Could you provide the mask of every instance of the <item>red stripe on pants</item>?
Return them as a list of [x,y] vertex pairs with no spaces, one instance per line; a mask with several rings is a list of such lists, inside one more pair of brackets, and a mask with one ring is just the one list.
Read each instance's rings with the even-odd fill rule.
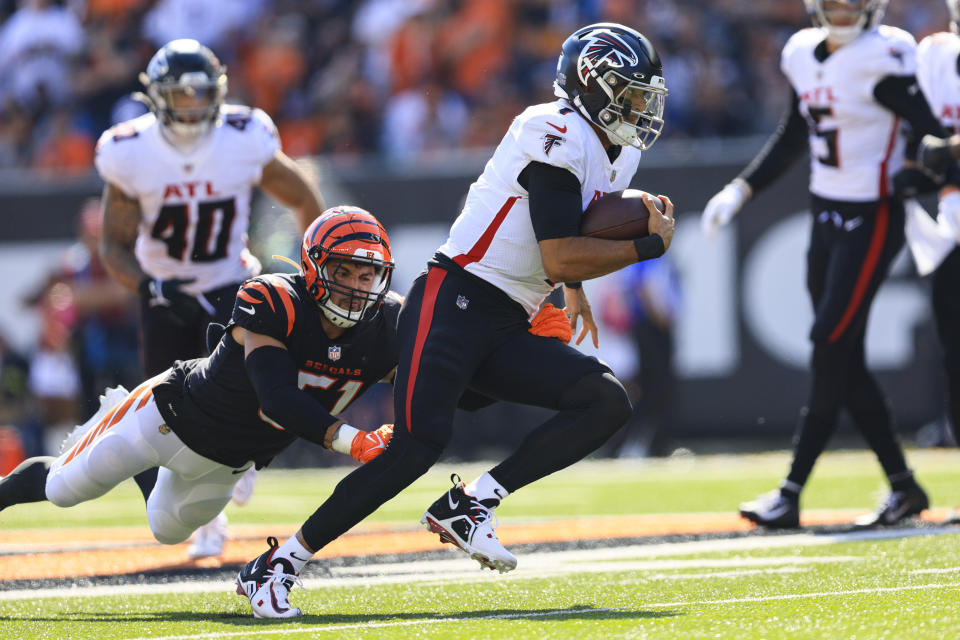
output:
[[889,206],[888,199],[883,199],[877,212],[875,226],[868,250],[849,303],[840,321],[831,333],[828,340],[831,344],[838,341],[848,327],[856,313],[873,276],[885,243],[889,221]]
[[408,432],[412,431],[411,415],[412,397],[424,344],[430,329],[437,295],[440,287],[447,273],[444,269],[432,268],[428,272],[420,312],[412,357],[407,382],[405,402],[405,415]]

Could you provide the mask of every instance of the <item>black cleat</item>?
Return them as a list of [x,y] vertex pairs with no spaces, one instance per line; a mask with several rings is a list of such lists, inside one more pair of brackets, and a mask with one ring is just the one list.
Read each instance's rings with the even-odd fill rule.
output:
[[752,501],[742,503],[739,508],[740,515],[746,519],[760,526],[771,529],[788,529],[799,528],[799,500],[786,496],[779,489],[763,494]]
[[874,513],[865,515],[856,519],[854,524],[859,527],[869,528],[879,526],[887,526],[896,524],[909,517],[918,515],[923,511],[929,508],[929,502],[926,494],[920,486],[916,484],[912,487],[901,491],[892,491]]

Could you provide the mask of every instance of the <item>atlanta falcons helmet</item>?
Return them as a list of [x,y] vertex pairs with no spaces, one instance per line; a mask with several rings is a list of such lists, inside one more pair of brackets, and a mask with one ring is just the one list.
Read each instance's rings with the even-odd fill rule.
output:
[[178,136],[187,139],[197,138],[207,133],[216,121],[227,90],[227,77],[225,68],[211,50],[194,39],[177,39],[166,44],[157,51],[148,64],[146,71],[140,74],[140,80],[144,84],[151,108],[162,125]]
[[597,23],[580,29],[568,37],[563,44],[558,62],[554,90],[555,95],[566,99],[585,117],[604,131],[611,142],[616,145],[637,147],[642,150],[649,149],[660,135],[664,124],[663,115],[667,92],[660,58],[650,41],[637,31],[616,23]]
[[[839,45],[849,44],[863,33],[879,24],[885,12],[889,0],[804,0],[807,11],[814,26],[822,28],[830,41]],[[853,23],[848,25],[835,25],[831,20],[831,16],[843,16],[847,18],[853,18]]]
[[[373,309],[366,319],[374,316],[389,289],[394,264],[386,230],[373,215],[361,208],[352,206],[336,206],[325,211],[305,231],[301,248],[301,272],[309,292],[327,319],[337,327],[350,328],[363,319],[368,310]],[[374,279],[369,290],[353,287],[337,281],[336,270],[341,261],[373,266]],[[331,299],[331,291],[347,297],[346,309]]]

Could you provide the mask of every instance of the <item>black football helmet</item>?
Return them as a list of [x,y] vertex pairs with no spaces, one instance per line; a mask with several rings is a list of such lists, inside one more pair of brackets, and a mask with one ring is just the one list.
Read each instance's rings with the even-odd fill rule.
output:
[[[829,40],[837,44],[842,45],[850,43],[863,33],[879,24],[884,15],[889,0],[804,0],[807,11],[814,26],[824,29]],[[843,12],[855,18],[855,22],[850,25],[833,25],[829,15],[834,12]],[[827,7],[827,1],[831,6]]]
[[161,124],[179,137],[189,139],[205,135],[216,121],[227,90],[226,69],[211,50],[194,39],[178,39],[170,42],[159,49],[149,62],[146,71],[140,74],[140,80],[144,84],[151,107]]
[[951,31],[954,33],[960,33],[960,0],[946,0],[947,7],[950,15],[951,23]]
[[637,31],[616,23],[597,23],[577,30],[564,41],[558,62],[554,91],[557,96],[567,99],[582,115],[605,131],[610,141],[616,145],[630,145],[645,151],[651,147],[662,131],[665,99],[667,91],[663,76],[661,60],[650,41]]

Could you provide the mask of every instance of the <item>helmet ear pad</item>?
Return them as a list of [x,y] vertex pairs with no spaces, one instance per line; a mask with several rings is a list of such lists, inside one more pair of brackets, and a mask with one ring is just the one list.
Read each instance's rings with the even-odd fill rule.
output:
[[609,101],[608,96],[601,91],[595,89],[591,86],[587,91],[581,94],[580,99],[581,103],[593,119],[597,119],[600,111],[606,107]]

